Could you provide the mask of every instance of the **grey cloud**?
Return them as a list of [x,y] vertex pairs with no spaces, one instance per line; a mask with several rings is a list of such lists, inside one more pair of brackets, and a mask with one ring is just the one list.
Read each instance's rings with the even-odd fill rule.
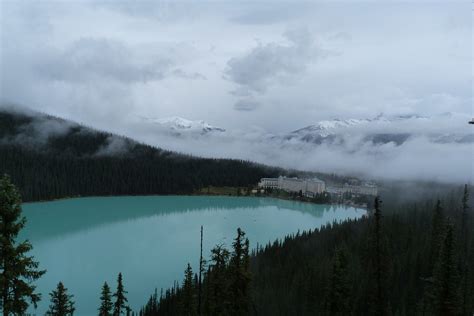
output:
[[338,41],[348,41],[352,40],[352,37],[350,33],[346,32],[337,32],[333,34],[330,34],[328,37],[329,40]]
[[242,5],[243,7],[242,12],[230,18],[230,21],[236,23],[249,25],[272,24],[278,23],[283,21],[285,22],[300,18],[310,12],[309,10],[314,9],[312,4],[308,3],[295,3],[290,6],[286,3],[273,3],[270,7],[267,3],[259,4],[253,3],[249,6]]
[[131,146],[131,142],[125,138],[114,135],[112,135],[107,138],[106,143],[105,145],[104,145],[100,148],[98,150],[95,154],[97,156],[103,156],[118,155],[122,154],[127,153]]
[[[263,93],[267,90],[268,86],[278,81],[278,77],[284,77],[301,74],[305,71],[310,63],[323,55],[321,50],[315,45],[312,35],[306,29],[288,30],[283,36],[288,40],[288,44],[282,44],[273,42],[266,44],[259,44],[249,52],[243,56],[230,59],[227,64],[228,68],[225,71],[225,77],[230,80],[239,85],[239,90],[251,93]],[[241,95],[244,92],[236,92]]]
[[172,64],[172,59],[158,57],[150,61],[144,61],[129,48],[124,44],[118,41],[102,38],[82,38],[76,41],[65,50],[61,52],[53,52],[48,60],[41,60],[41,63],[37,65],[36,69],[40,74],[53,80],[73,82],[80,82],[101,79],[113,80],[124,83],[143,82],[159,80],[163,79]]
[[260,103],[252,99],[240,99],[242,100],[238,100],[234,105],[234,109],[238,111],[252,111],[256,109],[260,106]]
[[[423,123],[423,120],[412,120],[394,121],[393,123],[383,122],[373,125],[357,125],[345,132],[344,143],[324,143],[319,145],[296,139],[286,140],[261,130],[229,131],[225,133],[213,134],[208,137],[192,138],[170,137],[157,131],[154,127],[148,125],[149,131],[143,131],[148,127],[141,124],[142,130],[136,135],[143,141],[176,151],[210,157],[238,158],[294,169],[332,173],[357,175],[377,179],[430,180],[445,182],[472,182],[474,178],[474,169],[472,163],[473,144],[452,142],[446,143],[435,142],[427,136],[432,132],[442,133],[455,131],[461,133],[471,132],[464,115],[459,116],[454,114],[452,116],[434,117]],[[380,131],[409,132],[414,135],[401,144],[391,143],[378,144],[363,138],[368,133],[376,133]],[[449,161],[449,167],[445,164]]]
[[11,137],[6,137],[0,140],[3,143],[8,143],[21,144],[25,146],[40,147],[46,144],[50,138],[64,135],[68,133],[73,127],[77,127],[78,125],[72,122],[59,119],[52,120],[51,118],[43,114],[38,113],[30,109],[15,105],[5,104],[0,104],[0,112],[5,111],[11,113],[30,116],[33,120],[20,126],[18,133]]
[[178,69],[174,69],[172,72],[173,75],[179,78],[185,79],[196,80],[207,80],[207,77],[202,74],[198,72],[189,73],[180,68],[176,68]]

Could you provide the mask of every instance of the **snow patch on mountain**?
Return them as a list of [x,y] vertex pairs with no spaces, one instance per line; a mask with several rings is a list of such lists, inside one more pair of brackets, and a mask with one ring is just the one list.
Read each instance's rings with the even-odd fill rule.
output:
[[[340,143],[345,137],[358,135],[365,140],[373,141],[376,144],[392,142],[399,145],[408,139],[412,134],[434,136],[429,130],[423,130],[423,128],[429,128],[431,124],[435,124],[441,117],[428,117],[416,115],[404,115],[388,117],[381,114],[374,118],[358,119],[338,119],[321,121],[317,123],[291,132],[285,135],[283,139],[290,140],[298,140],[317,144],[326,143]],[[442,115],[444,119],[451,119],[454,115],[450,113]]]
[[148,118],[142,117],[143,120],[157,125],[170,131],[178,135],[182,133],[192,133],[205,134],[213,132],[225,132],[225,129],[217,127],[211,125],[205,121],[201,120],[190,120],[175,116],[174,117],[160,118]]

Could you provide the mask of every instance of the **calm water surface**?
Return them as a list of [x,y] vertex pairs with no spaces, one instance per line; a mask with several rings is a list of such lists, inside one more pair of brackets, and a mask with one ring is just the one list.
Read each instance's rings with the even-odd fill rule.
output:
[[176,279],[181,282],[185,267],[188,262],[196,269],[199,259],[199,242],[200,226],[204,225],[204,255],[208,257],[213,246],[221,242],[230,247],[237,228],[241,227],[247,234],[252,248],[300,230],[312,229],[330,222],[362,217],[366,210],[340,206],[327,206],[265,198],[176,196],[149,196],[145,197],[111,197],[81,198],[49,202],[23,204],[23,210],[28,222],[20,238],[28,238],[34,245],[33,254],[47,272],[37,284],[44,299],[35,313],[43,315],[49,304],[49,293],[61,280],[75,297],[76,305],[76,315],[95,315],[99,304],[100,288],[106,280],[114,291],[117,274],[122,271],[130,305],[134,310],[138,310],[146,301],[155,288],[169,288]]

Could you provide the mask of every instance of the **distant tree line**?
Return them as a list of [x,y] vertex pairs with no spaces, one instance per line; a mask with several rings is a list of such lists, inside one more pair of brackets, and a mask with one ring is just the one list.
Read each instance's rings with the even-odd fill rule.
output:
[[[135,142],[129,139],[75,125],[62,133],[53,133],[42,139],[36,130],[29,128],[35,122],[35,118],[22,114],[5,112],[0,109],[0,174],[7,173],[20,191],[24,201],[34,201],[76,196],[140,195],[161,194],[188,194],[209,186],[246,186],[255,184],[263,177],[276,176],[281,172],[277,169],[239,160],[199,158],[173,153]],[[111,137],[120,138],[123,148],[112,154],[101,153],[101,149],[108,146]],[[53,123],[62,120],[52,117],[46,117]]]

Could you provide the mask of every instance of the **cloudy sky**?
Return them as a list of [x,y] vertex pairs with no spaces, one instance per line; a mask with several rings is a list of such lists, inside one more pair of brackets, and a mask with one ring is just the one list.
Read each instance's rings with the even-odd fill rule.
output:
[[[376,177],[470,181],[474,180],[473,141],[438,141],[444,137],[474,137],[466,121],[473,116],[473,21],[470,1],[341,1],[153,1],[4,1],[0,2],[1,51],[0,66],[0,104],[17,104],[79,122],[100,129],[120,133],[163,148],[204,156],[242,158],[285,167],[319,171],[347,173],[354,172]],[[383,132],[416,134],[402,145],[391,143],[380,145],[366,140],[369,126],[346,132],[344,144],[323,146],[292,140],[288,142],[275,141],[273,135],[281,135],[322,120],[373,118],[382,113],[387,117],[412,114],[436,118],[430,121],[410,120],[403,124],[377,125]],[[204,120],[212,125],[225,128],[228,132],[210,137],[173,137],[149,124],[150,119],[160,119],[175,116],[196,120]]]
[[289,131],[324,119],[373,117],[380,113],[393,114],[415,113],[425,115],[447,112],[472,113],[472,42],[471,3],[467,1],[439,3],[419,2],[400,3],[392,1],[364,2],[225,1],[203,2],[85,1],[1,1],[1,101],[15,103],[98,127],[126,132],[127,122],[138,116],[162,118],[172,116],[205,120],[214,125],[232,129],[259,126],[271,132]]

